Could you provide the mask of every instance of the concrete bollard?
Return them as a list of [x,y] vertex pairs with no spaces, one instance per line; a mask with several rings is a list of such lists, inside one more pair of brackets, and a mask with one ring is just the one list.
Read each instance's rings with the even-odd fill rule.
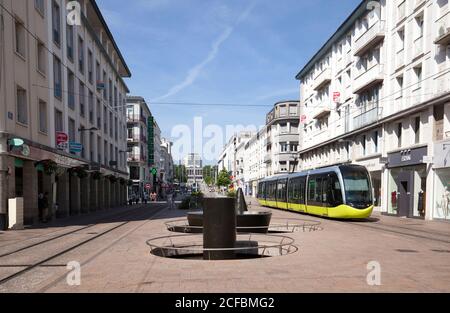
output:
[[[234,198],[205,198],[204,201],[203,226],[203,240],[204,248],[208,249],[217,248],[235,248],[236,240],[236,213],[234,204],[235,200]],[[235,259],[235,251],[205,251],[203,256],[204,260],[220,260]]]

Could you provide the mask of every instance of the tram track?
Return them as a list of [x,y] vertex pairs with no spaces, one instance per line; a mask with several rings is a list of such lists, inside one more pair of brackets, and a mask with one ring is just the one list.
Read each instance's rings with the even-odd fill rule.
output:
[[[129,213],[143,208],[143,206],[135,208],[125,211],[127,212],[122,212],[104,217],[99,218],[92,223],[86,226],[55,236],[35,243],[1,254],[0,255],[0,259],[31,248],[62,238],[93,227],[100,223],[104,223],[111,219],[120,218],[124,217]],[[37,237],[30,238],[30,240],[42,237],[44,236],[35,236]],[[10,246],[16,244],[16,243],[8,245]],[[51,234],[55,232],[51,232]]]
[[[123,222],[118,222],[119,224],[106,230],[99,233],[70,246],[50,256],[32,263],[28,265],[24,268],[12,274],[0,279],[0,286],[12,280],[17,278],[30,271],[64,255],[85,245],[110,233],[132,222],[133,221],[125,221]],[[148,218],[149,219],[156,215],[167,207],[162,207],[155,210]],[[137,209],[126,212],[129,213],[124,216],[121,216],[121,218],[131,216],[136,213]],[[147,214],[149,212],[142,212]]]

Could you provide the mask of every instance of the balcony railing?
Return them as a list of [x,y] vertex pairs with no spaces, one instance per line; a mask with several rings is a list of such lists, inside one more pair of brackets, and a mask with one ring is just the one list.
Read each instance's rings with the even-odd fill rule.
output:
[[375,122],[378,121],[379,114],[379,110],[380,111],[378,106],[375,107],[367,111],[363,112],[353,118],[353,129],[354,130],[358,129]]
[[363,55],[371,48],[375,46],[384,40],[385,35],[386,31],[386,25],[385,21],[380,20],[370,27],[366,32],[356,39],[354,47],[355,51],[354,55],[359,56]]
[[332,77],[330,68],[326,68],[326,69],[316,76],[314,84],[314,90],[319,90],[331,82]]
[[365,71],[361,71],[359,75],[354,80],[354,93],[359,94],[375,85],[382,82],[384,79],[384,64],[376,64],[369,69]]
[[[446,23],[442,23],[439,28],[438,35],[435,41],[434,42],[435,44],[443,46],[446,46],[450,44],[450,21]],[[446,19],[449,20],[450,18]]]

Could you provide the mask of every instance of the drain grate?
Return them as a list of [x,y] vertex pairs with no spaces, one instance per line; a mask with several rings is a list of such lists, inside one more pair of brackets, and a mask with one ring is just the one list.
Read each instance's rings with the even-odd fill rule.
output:
[[405,249],[396,249],[396,251],[403,253],[417,253],[420,251],[415,250]]

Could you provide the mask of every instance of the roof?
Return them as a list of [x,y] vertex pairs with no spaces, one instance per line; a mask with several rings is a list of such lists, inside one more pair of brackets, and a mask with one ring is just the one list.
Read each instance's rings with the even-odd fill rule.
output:
[[124,58],[120,50],[117,45],[113,36],[95,0],[90,0],[90,2],[93,8],[104,28],[107,34],[117,53],[123,65],[125,70],[126,70],[127,74],[125,77],[131,77],[131,72],[127,64],[126,63]]
[[332,48],[334,43],[335,43],[348,33],[348,32],[353,26],[357,19],[367,11],[367,6],[370,1],[368,0],[363,0],[360,4],[350,15],[338,28],[336,31],[328,40],[308,62],[300,71],[296,76],[296,79],[299,80],[303,78],[313,67],[316,63],[322,59]]

